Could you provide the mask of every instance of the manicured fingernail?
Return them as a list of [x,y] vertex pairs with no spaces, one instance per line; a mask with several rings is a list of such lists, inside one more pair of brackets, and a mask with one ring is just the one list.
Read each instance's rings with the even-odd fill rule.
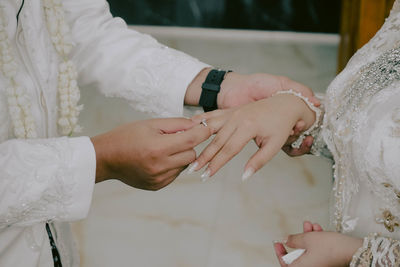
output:
[[211,171],[208,169],[201,175],[202,181],[203,182],[207,181],[210,177],[210,175]]
[[255,172],[253,168],[249,168],[247,169],[246,169],[242,176],[242,181],[245,181],[249,179],[254,173]]
[[199,164],[197,163],[199,162],[195,162],[191,164],[188,169],[188,174],[191,174],[195,171]]

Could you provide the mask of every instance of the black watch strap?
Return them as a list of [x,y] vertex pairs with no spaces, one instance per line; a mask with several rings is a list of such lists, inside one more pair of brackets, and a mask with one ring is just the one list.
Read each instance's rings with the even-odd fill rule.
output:
[[223,81],[227,72],[231,72],[232,71],[227,71],[215,69],[211,70],[207,76],[205,81],[202,85],[202,91],[199,102],[199,105],[203,107],[204,111],[206,112],[214,110],[218,108],[217,103],[217,96],[221,88],[221,84]]

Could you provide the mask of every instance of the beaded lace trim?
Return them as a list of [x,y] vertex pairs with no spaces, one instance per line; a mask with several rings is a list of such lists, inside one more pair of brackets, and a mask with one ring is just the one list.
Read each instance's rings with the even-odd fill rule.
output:
[[[54,47],[61,60],[59,67],[58,82],[59,106],[59,117],[58,122],[59,130],[62,135],[70,135],[81,131],[81,127],[77,124],[79,114],[83,107],[82,105],[78,106],[78,102],[80,98],[80,92],[77,83],[77,73],[76,68],[72,61],[68,59],[68,55],[72,49],[73,45],[69,27],[65,20],[61,0],[43,0],[43,4],[47,27]],[[9,85],[7,92],[9,109],[15,136],[22,139],[29,138],[37,138],[37,133],[31,110],[31,102],[25,89],[19,85],[16,79],[18,68],[15,58],[15,54],[10,44],[6,29],[6,21],[5,16],[1,11],[0,16],[0,64],[1,70],[4,75],[9,81]]]
[[400,262],[400,241],[389,238],[382,237],[375,233],[373,233],[364,239],[363,246],[354,254],[351,262],[349,267],[370,267],[399,266]]
[[344,103],[338,111],[337,114],[337,118],[341,117],[349,108],[355,112],[359,111],[362,106],[367,103],[371,96],[372,96],[395,81],[400,79],[400,48],[395,48],[385,53],[375,61],[365,66],[360,69],[360,74],[356,82],[347,90],[345,92],[343,99]]

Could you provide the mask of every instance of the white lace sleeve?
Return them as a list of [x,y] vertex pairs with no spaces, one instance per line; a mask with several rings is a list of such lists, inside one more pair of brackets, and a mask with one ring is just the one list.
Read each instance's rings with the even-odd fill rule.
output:
[[70,221],[84,218],[89,210],[94,185],[95,169],[95,153],[90,139],[86,137],[72,138],[62,138],[35,140],[11,140],[0,144],[0,228],[6,227],[10,225],[24,226],[46,221]]
[[377,234],[372,234],[365,238],[364,239],[363,246],[355,253],[350,264],[350,267],[391,267],[400,266],[400,241],[389,238],[382,237]]
[[128,29],[124,21],[119,18],[113,18],[109,10],[108,3],[104,0],[70,0],[63,3],[67,19],[71,27],[72,35],[76,45],[73,51],[73,60],[78,67],[79,77],[79,82],[82,86],[92,85],[98,88],[107,96],[126,98],[136,110],[164,116],[182,116],[185,93],[188,85],[202,69],[209,66],[183,53],[167,47],[159,43],[150,36]]

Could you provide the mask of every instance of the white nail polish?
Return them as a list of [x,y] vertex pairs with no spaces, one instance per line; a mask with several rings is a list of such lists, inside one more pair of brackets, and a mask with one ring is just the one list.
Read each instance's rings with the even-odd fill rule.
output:
[[202,181],[203,182],[207,181],[210,177],[210,175],[211,171],[208,169],[201,175]]
[[199,162],[195,162],[193,163],[189,166],[188,171],[188,172],[186,173],[191,174],[195,171],[199,164],[197,163]]
[[242,176],[242,181],[245,181],[249,179],[255,172],[253,168],[250,168],[246,169]]

